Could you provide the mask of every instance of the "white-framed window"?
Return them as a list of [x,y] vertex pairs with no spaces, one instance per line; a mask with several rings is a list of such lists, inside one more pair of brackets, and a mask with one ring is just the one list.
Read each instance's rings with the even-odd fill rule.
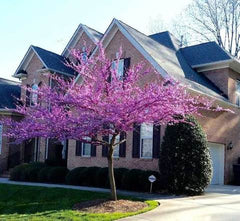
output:
[[[114,145],[113,157],[115,158],[119,158],[119,151],[120,145],[116,145],[115,147]],[[120,141],[120,135],[118,135],[117,137],[116,135],[115,142],[115,143],[119,143]],[[112,136],[113,135],[109,135],[109,144],[111,142]]]
[[36,105],[38,100],[38,93],[37,95],[38,85],[37,84],[33,84],[32,88],[31,101],[31,105]]
[[0,155],[2,152],[2,139],[3,135],[2,137],[3,129],[3,125],[0,124]]
[[153,154],[153,124],[149,124],[143,123],[142,125],[141,123],[140,134],[140,157],[142,158],[151,159]]
[[236,93],[235,91],[236,97],[236,105],[240,106],[240,80],[237,80],[236,83]]
[[116,60],[112,62],[112,68],[114,69],[116,68],[117,70],[117,77],[121,80],[123,80],[124,70],[124,59],[120,59],[118,62],[118,66],[116,67],[117,63],[117,62]]
[[[90,157],[91,155],[91,143],[86,143],[82,142],[82,156],[85,157]],[[91,138],[90,137],[86,137],[85,140],[90,141],[91,141]]]

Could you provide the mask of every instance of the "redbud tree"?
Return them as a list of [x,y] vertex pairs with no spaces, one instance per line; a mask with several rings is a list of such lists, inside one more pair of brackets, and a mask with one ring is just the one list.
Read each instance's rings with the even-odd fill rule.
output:
[[[50,76],[54,82],[54,88],[44,84],[36,91],[31,91],[32,95],[37,92],[37,102],[35,101],[34,105],[28,106],[24,103],[18,106],[16,111],[24,116],[21,121],[7,120],[4,122],[9,127],[5,135],[15,140],[15,142],[20,143],[26,140],[37,137],[52,138],[62,141],[69,139],[79,140],[83,142],[94,144],[98,146],[103,145],[107,146],[108,150],[107,158],[112,199],[117,200],[116,188],[114,176],[113,155],[114,148],[118,145],[126,141],[126,139],[120,140],[115,138],[121,133],[128,133],[134,130],[134,125],[140,125],[143,123],[161,125],[172,124],[184,120],[186,115],[200,115],[201,110],[212,110],[212,102],[200,96],[193,96],[189,94],[185,87],[173,79],[167,79],[163,80],[157,72],[149,69],[146,71],[143,64],[132,65],[129,69],[124,71],[124,75],[120,76],[118,69],[119,57],[114,61],[115,65],[113,68],[112,61],[106,55],[103,48],[99,46],[99,52],[95,55],[87,58],[78,51],[73,51],[72,55],[77,62],[68,63],[67,65],[74,69],[78,75],[77,80],[74,78],[67,79],[59,76]],[[149,74],[157,76],[150,81],[145,80]],[[109,142],[102,139],[103,135],[111,138]],[[215,110],[220,110],[220,108],[215,108]]]

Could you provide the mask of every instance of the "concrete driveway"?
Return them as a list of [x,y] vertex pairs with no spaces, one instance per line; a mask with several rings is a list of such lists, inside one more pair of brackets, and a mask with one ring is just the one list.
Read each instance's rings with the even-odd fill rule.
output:
[[152,211],[146,213],[131,217],[123,219],[121,220],[132,221],[148,221],[211,221],[240,221],[240,187],[232,186],[210,186],[207,190],[206,194],[202,196],[166,199],[160,199],[156,200],[160,203],[160,206]]

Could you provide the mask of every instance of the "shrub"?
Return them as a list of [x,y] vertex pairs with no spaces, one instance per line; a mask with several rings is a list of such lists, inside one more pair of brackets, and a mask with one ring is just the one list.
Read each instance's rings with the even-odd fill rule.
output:
[[69,172],[69,170],[65,167],[52,167],[49,172],[48,174],[48,178],[49,182],[54,183],[64,183],[65,181],[66,176]]
[[25,176],[26,178],[25,172],[26,170],[29,166],[29,164],[23,163],[25,164],[21,164],[13,168],[10,173],[10,180],[19,181],[25,181]]
[[46,183],[50,181],[48,179],[49,173],[52,167],[49,167],[47,166],[41,169],[40,170],[38,174],[38,181],[41,182],[46,182]]
[[57,159],[58,160],[51,159],[47,159],[46,161],[45,159],[45,164],[50,167],[66,167],[66,160],[61,159],[63,160]]
[[129,171],[129,169],[123,168],[115,168],[114,171],[115,179],[116,187],[120,189],[123,188],[122,185],[122,181],[123,175]]
[[109,188],[110,186],[108,176],[108,168],[101,168],[97,171],[96,175],[95,180],[96,178],[96,184],[98,187]]
[[188,123],[179,123],[172,125],[168,125],[166,129],[162,144],[159,162],[160,173],[161,179],[165,181],[164,185],[167,190],[172,193],[179,194],[197,195],[202,193],[207,185],[210,183],[212,173],[212,169],[210,159],[209,149],[208,149],[206,136],[201,127],[196,120],[192,116],[187,118]]
[[97,188],[98,184],[98,181],[97,183],[96,177],[98,173],[98,171],[102,168],[96,167],[89,167],[87,168],[86,169],[86,175],[87,176],[83,177],[81,184],[82,182],[82,185],[91,186],[96,186]]
[[38,175],[41,169],[47,166],[43,163],[39,162],[33,162],[35,163],[30,163],[28,167],[25,170],[25,181],[36,182],[38,182]]
[[66,177],[66,183],[72,185],[82,185],[84,177],[85,178],[87,174],[87,168],[85,167],[78,167],[76,168],[75,168],[68,173]]
[[137,169],[134,169],[130,170],[123,175],[122,182],[121,184],[124,189],[130,190],[134,190],[139,191],[140,187],[139,185],[140,185],[141,176],[143,172],[143,171]]

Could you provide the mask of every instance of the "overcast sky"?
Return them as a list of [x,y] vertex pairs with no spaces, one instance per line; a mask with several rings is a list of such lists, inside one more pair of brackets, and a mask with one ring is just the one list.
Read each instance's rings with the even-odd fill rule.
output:
[[85,24],[103,33],[106,29],[114,17],[121,20],[144,33],[149,35],[149,22],[159,17],[163,20],[167,22],[173,18],[184,9],[191,0],[121,0],[119,1],[113,0],[39,0],[0,0],[0,77],[5,78],[12,79],[11,76],[14,72],[31,44],[60,54],[64,48],[77,27],[81,23]]

